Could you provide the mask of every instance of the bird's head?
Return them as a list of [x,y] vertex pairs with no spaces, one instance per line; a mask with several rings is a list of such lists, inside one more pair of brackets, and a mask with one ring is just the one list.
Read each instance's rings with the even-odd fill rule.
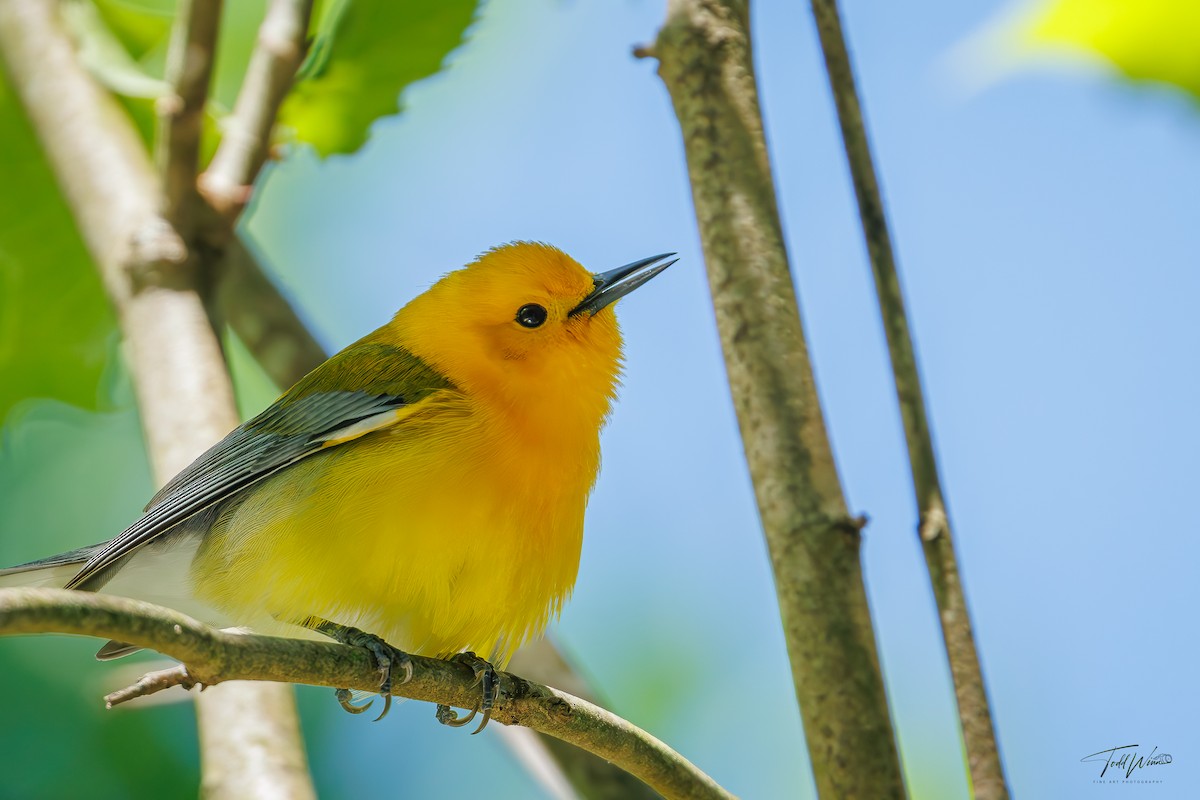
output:
[[613,308],[614,302],[675,262],[662,263],[667,255],[644,259],[611,271],[592,274],[564,252],[546,244],[519,242],[492,249],[462,269],[450,273],[400,311],[390,326],[404,345],[464,389],[507,403],[567,402],[571,397],[585,404],[603,418],[615,393],[621,367],[622,341]]

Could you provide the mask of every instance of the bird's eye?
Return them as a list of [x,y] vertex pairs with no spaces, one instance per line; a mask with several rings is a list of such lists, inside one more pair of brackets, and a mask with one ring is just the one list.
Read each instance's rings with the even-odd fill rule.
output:
[[547,310],[543,306],[536,304],[525,304],[517,311],[516,320],[522,326],[528,328],[535,328],[539,327],[546,321],[548,314]]

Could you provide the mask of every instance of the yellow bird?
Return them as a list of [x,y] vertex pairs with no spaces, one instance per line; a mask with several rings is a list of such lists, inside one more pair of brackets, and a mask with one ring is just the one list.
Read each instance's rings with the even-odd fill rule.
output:
[[[161,489],[138,520],[113,540],[1,571],[0,586],[40,585],[109,592],[173,607],[210,624],[282,635],[323,634],[372,649],[380,663],[386,696],[394,656],[381,640],[408,652],[441,657],[472,651],[503,665],[522,642],[539,634],[568,598],[577,575],[586,503],[600,466],[599,436],[619,384],[623,344],[612,303],[673,264],[662,254],[594,275],[564,253],[545,244],[516,243],[491,250],[412,300],[387,324],[325,361],[260,414],[234,430]],[[135,648],[113,641],[97,657],[119,656]],[[484,711],[490,706],[490,680],[484,680]],[[490,664],[474,663],[489,679]]]

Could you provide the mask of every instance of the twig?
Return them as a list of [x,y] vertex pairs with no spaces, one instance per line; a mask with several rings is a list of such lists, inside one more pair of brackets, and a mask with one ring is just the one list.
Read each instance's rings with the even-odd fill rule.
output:
[[128,686],[110,693],[104,697],[106,708],[110,709],[134,699],[151,695],[180,685],[188,691],[196,685],[186,667],[182,663],[169,668],[151,672],[144,675],[136,682]]
[[[196,265],[176,231],[160,216],[157,178],[137,134],[117,103],[80,67],[55,15],[56,5],[42,0],[3,0],[0,4],[0,55],[35,129],[118,314],[130,350],[132,370],[149,451],[160,482],[174,474],[237,424],[228,375],[196,283]],[[312,797],[289,686],[253,686],[253,704],[237,688],[207,695],[199,706],[202,720],[208,710],[219,716],[220,732],[201,722],[205,790],[215,794],[232,786],[253,786],[259,779],[275,785],[289,797]],[[257,735],[266,723],[273,734],[252,749],[238,748],[239,738],[252,728]]]
[[836,0],[811,0],[860,212],[861,221],[878,296],[906,438],[919,519],[918,529],[935,595],[955,688],[973,791],[977,800],[995,800],[1008,797],[1003,768],[994,732],[986,691],[954,550],[953,537],[945,506],[917,362],[885,213]]
[[[121,701],[189,681],[209,687],[225,681],[265,680],[376,691],[380,677],[375,660],[366,650],[333,643],[218,631],[170,609],[108,595],[48,589],[0,589],[0,634],[55,632],[112,638],[155,650],[182,661],[188,677],[178,672],[151,677],[138,689],[119,692]],[[523,725],[587,749],[622,766],[669,798],[728,798],[733,797],[692,764],[651,735],[615,715],[570,694],[505,673],[499,673],[499,697],[491,717],[500,723]],[[479,690],[473,671],[461,662],[412,656],[414,670],[411,680],[393,688],[393,695],[469,709],[478,706]]]
[[196,180],[204,115],[221,11],[221,0],[181,0],[176,11],[176,21],[168,54],[166,76],[172,92],[156,101],[159,120],[156,158],[162,181],[163,216],[187,238],[191,220],[192,204],[196,198]]
[[227,121],[220,144],[207,170],[200,176],[199,187],[202,195],[217,213],[228,221],[235,220],[250,200],[253,183],[268,155],[271,135],[279,108],[291,86],[297,70],[305,55],[305,41],[314,0],[272,0],[258,34],[258,39],[231,116]]
[[659,60],[659,72],[670,93],[681,126],[698,222],[728,377],[774,573],[781,616],[818,793],[821,797],[900,798],[904,789],[862,578],[858,526],[847,512],[816,392],[777,210],[750,49],[748,3],[743,0],[669,0],[666,20],[651,50]]

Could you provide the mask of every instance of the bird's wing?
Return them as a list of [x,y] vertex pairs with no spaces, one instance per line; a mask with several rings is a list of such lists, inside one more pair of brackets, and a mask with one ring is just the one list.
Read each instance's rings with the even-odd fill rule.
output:
[[[92,554],[65,588],[99,590],[122,559],[199,512],[233,496],[265,478],[310,455],[398,423],[433,393],[454,388],[446,378],[405,349],[381,344],[356,344],[324,363],[261,414],[238,427],[170,481],[152,498],[140,520]],[[336,391],[322,388],[336,385]]]

